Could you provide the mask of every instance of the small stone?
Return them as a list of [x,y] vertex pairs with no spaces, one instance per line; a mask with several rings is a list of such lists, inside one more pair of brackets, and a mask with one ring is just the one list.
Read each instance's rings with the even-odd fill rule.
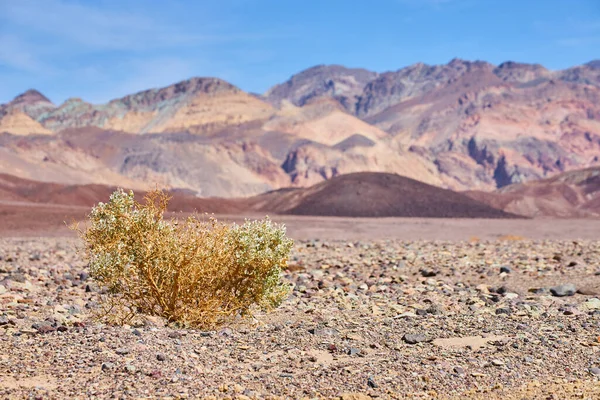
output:
[[500,267],[500,273],[506,273],[508,274],[512,272],[511,268],[507,266],[504,266]]
[[56,330],[55,328],[49,325],[44,324],[44,325],[39,326],[37,329],[38,332],[42,334],[45,334],[53,332]]
[[438,273],[437,271],[425,269],[421,269],[420,272],[423,277],[435,277]]
[[585,310],[600,310],[600,299],[596,298],[592,298],[587,300],[580,305],[580,309],[581,308]]
[[119,348],[115,350],[116,354],[121,355],[126,355],[130,353],[130,350],[127,348]]
[[372,388],[377,388],[378,386],[375,382],[372,377],[369,377],[367,381],[367,385]]
[[504,294],[504,298],[508,300],[511,300],[516,299],[520,296],[516,293],[508,292]]
[[316,327],[318,328],[309,329],[309,333],[311,333],[317,336],[339,336],[340,332],[336,329],[328,327]]
[[9,321],[8,317],[4,316],[0,316],[0,326],[8,325]]
[[68,331],[68,327],[64,325],[61,325],[57,327],[57,331],[61,332],[65,332]]
[[164,361],[166,360],[166,356],[164,354],[160,353],[159,352],[156,356],[157,360],[160,361]]
[[497,359],[493,359],[491,362],[491,364],[498,367],[506,365],[502,361]]
[[511,313],[511,309],[507,307],[503,307],[501,308],[497,308],[495,312],[497,316],[498,315],[503,315],[501,314],[510,315]]
[[589,369],[589,371],[592,375],[596,376],[600,376],[600,368],[596,367],[593,367]]
[[432,304],[426,311],[428,314],[435,315],[440,315],[444,314],[444,310],[442,306],[436,304]]
[[348,355],[352,356],[360,354],[360,349],[352,347],[348,350]]
[[137,372],[137,368],[134,365],[128,364],[125,367],[125,372],[129,373],[130,374],[134,374]]
[[427,339],[425,335],[423,334],[404,334],[403,339],[406,343],[411,344],[416,344],[421,342],[425,342]]
[[109,371],[114,369],[115,368],[115,364],[111,362],[104,362],[101,367],[102,371]]
[[476,285],[476,290],[484,294],[488,294],[490,292],[489,290],[489,286],[485,284],[481,284],[477,286]]
[[455,366],[453,369],[456,374],[461,375],[465,375],[465,369],[459,366]]
[[528,289],[528,292],[535,294],[543,294],[547,292],[547,289],[545,288],[533,287]]
[[559,297],[572,296],[576,293],[577,289],[575,285],[571,284],[565,284],[561,285],[550,288],[550,292],[551,292],[553,296]]

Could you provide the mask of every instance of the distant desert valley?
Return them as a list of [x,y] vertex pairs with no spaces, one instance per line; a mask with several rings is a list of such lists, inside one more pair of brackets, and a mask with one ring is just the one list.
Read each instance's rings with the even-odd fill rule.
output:
[[[444,65],[416,64],[387,73],[325,64],[306,69],[261,94],[248,93],[217,77],[192,78],[163,88],[153,88],[97,105],[75,97],[58,105],[33,88],[0,105],[0,398],[32,398],[323,399],[350,400],[387,399],[600,399],[600,60],[560,70],[510,61],[499,64],[455,59]],[[137,200],[158,187],[171,195],[167,217],[184,218],[195,213],[238,224],[267,215],[284,226],[295,243],[280,272],[290,292],[278,308],[211,329],[185,326],[152,314],[119,327],[94,318],[110,291],[98,284],[70,223],[84,222],[95,204],[106,202],[117,187],[134,191]],[[137,246],[152,237],[143,235],[124,242]]]
[[[600,215],[600,63],[595,61],[560,71],[550,71],[540,65],[506,62],[499,65],[455,59],[444,65],[417,64],[391,72],[379,73],[333,65],[312,67],[261,94],[247,93],[219,78],[194,78],[162,88],[148,90],[96,105],[74,97],[57,106],[36,89],[28,90],[0,107],[1,200],[64,203],[58,190],[85,191],[86,184],[144,190],[157,186],[194,198],[247,198],[284,188],[306,188],[345,174],[364,172],[397,174],[438,188],[452,190],[505,212],[531,217],[540,216],[580,217]],[[201,211],[231,212],[229,200],[221,211],[213,208]],[[420,216],[398,211],[386,216]],[[281,204],[268,211],[282,212]]]

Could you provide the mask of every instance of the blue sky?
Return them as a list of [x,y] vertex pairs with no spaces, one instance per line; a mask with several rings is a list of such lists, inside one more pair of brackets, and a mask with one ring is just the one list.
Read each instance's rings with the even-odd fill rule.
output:
[[87,101],[99,103],[137,91],[166,85],[195,76],[214,76],[222,78],[248,91],[263,92],[273,84],[285,81],[293,74],[317,64],[339,64],[379,71],[395,70],[416,62],[434,64],[445,63],[455,57],[471,60],[478,59],[496,63],[509,60],[542,64],[551,69],[560,69],[600,58],[600,0],[254,0],[87,0],[0,0],[0,104],[30,88],[36,88],[58,104],[70,97],[80,97]]

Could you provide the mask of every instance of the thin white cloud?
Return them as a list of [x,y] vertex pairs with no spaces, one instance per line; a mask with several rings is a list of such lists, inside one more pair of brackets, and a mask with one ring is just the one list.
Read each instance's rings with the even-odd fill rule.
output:
[[153,19],[140,13],[122,12],[114,12],[94,7],[92,3],[81,4],[59,0],[20,0],[5,3],[2,8],[3,12],[0,18],[29,31],[43,33],[72,44],[78,44],[92,50],[141,50],[166,46],[173,46],[197,43],[204,40],[215,40],[217,37],[203,36],[183,32],[179,28]]
[[6,66],[12,68],[29,72],[38,72],[46,69],[47,68],[32,52],[29,45],[14,35],[0,35],[0,65]]

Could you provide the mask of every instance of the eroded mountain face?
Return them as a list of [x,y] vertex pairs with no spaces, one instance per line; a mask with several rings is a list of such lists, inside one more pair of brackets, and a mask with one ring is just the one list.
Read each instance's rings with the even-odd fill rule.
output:
[[456,59],[445,65],[416,64],[393,72],[380,73],[337,66],[316,66],[293,76],[289,81],[271,88],[264,96],[251,95],[218,78],[194,78],[164,88],[148,90],[98,105],[72,98],[57,106],[33,89],[0,106],[0,132],[5,132],[0,141],[0,172],[38,180],[79,183],[99,183],[143,187],[157,183],[164,186],[190,189],[203,196],[244,196],[291,185],[305,186],[348,172],[369,171],[398,173],[434,185],[459,190],[492,190],[514,183],[543,178],[561,172],[600,164],[600,68],[597,61],[561,71],[550,71],[539,65],[506,62],[497,66],[481,61],[472,62]]

